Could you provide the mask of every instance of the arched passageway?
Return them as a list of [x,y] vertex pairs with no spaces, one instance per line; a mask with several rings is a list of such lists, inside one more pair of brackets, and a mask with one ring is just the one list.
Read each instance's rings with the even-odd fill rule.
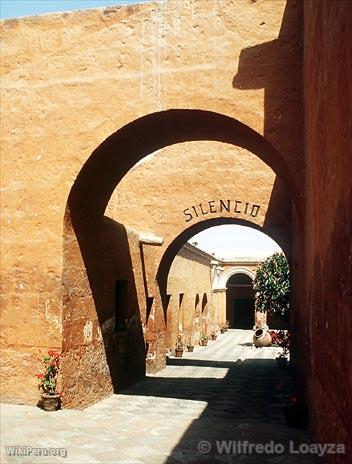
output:
[[226,317],[232,328],[239,329],[252,329],[255,323],[254,293],[253,286],[253,281],[250,276],[241,272],[236,272],[227,280],[226,303]]
[[[66,385],[66,397],[68,404],[73,405],[83,384],[76,378],[75,357],[80,356],[83,374],[88,376],[92,391],[96,391],[103,395],[119,390],[143,377],[145,373],[145,332],[152,334],[151,347],[155,342],[155,349],[150,357],[165,362],[163,343],[165,331],[165,311],[170,299],[166,290],[168,269],[178,249],[177,245],[191,229],[183,226],[183,230],[168,239],[154,259],[157,282],[154,295],[147,292],[144,248],[140,244],[138,234],[127,231],[125,226],[105,216],[104,212],[110,197],[116,186],[127,172],[141,159],[160,148],[187,141],[213,140],[243,147],[255,155],[274,171],[285,186],[299,213],[301,207],[300,192],[283,158],[269,142],[253,130],[236,120],[220,114],[197,110],[171,110],[145,116],[128,124],[107,139],[94,151],[81,170],[70,192],[65,219],[63,278],[63,350],[66,358],[63,378]],[[117,331],[114,321],[121,305],[121,299],[115,289],[124,286],[129,307],[124,309],[124,331]],[[265,229],[274,236],[279,233],[268,220],[276,201],[270,202],[264,222],[259,226],[252,217],[248,222],[251,226]],[[140,299],[147,300],[155,296],[149,311],[142,308]],[[142,268],[137,282],[134,270],[136,261]],[[158,307],[160,296],[163,301],[164,317]],[[100,374],[91,369],[92,359],[99,368]],[[288,236],[281,236],[287,248],[290,241]],[[216,221],[224,220],[228,222],[230,218],[216,217]],[[77,338],[77,333],[83,334],[84,339]],[[156,362],[156,369],[164,365]],[[237,223],[246,223],[241,218]],[[145,319],[148,312],[152,317]],[[144,295],[139,295],[141,287]]]

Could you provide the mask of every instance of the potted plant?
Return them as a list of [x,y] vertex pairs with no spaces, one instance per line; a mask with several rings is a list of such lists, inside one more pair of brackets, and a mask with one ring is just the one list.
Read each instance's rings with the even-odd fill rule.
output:
[[229,320],[227,320],[225,324],[225,332],[229,331],[228,330],[231,326],[231,324]]
[[194,342],[192,337],[190,337],[187,342],[187,351],[189,352],[193,352],[194,350]]
[[220,333],[223,334],[225,333],[226,325],[226,323],[222,322],[220,324]]
[[211,336],[211,340],[215,340],[217,339],[217,335],[218,333],[216,328],[214,328],[211,333],[210,336]]
[[288,359],[290,343],[290,335],[288,331],[281,330],[279,331],[271,331],[270,334],[272,338],[272,345],[277,347],[282,348],[282,352],[280,352],[276,360],[278,367],[282,368],[286,367]]
[[210,338],[206,335],[202,335],[200,341],[201,346],[207,346],[208,342],[208,338]]
[[53,350],[49,350],[47,355],[43,359],[44,369],[44,373],[38,373],[37,377],[39,380],[39,387],[41,390],[41,394],[42,406],[45,411],[55,411],[60,408],[60,394],[57,390],[57,383],[59,371],[61,364],[60,355],[57,351]]
[[182,336],[180,333],[177,337],[175,347],[175,356],[178,357],[182,357],[184,349],[184,345],[183,341]]
[[283,253],[275,253],[260,264],[257,269],[253,285],[255,293],[255,305],[256,311],[272,313],[287,323],[288,317],[290,294],[290,274],[289,265],[287,259]]

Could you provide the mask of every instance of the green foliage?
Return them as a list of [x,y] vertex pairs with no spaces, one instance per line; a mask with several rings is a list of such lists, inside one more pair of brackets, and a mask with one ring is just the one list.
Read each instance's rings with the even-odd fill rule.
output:
[[271,312],[285,320],[289,319],[288,318],[290,291],[290,273],[288,261],[283,253],[275,253],[258,266],[253,286],[256,293],[255,298],[255,304],[256,310],[262,312],[266,311]]
[[60,354],[54,350],[49,350],[47,355],[43,356],[44,373],[39,373],[36,375],[39,380],[39,386],[44,393],[56,393],[57,382],[59,370],[61,366]]

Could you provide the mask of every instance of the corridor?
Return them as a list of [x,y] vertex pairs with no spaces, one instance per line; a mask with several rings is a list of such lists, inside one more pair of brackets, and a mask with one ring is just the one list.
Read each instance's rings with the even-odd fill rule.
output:
[[[279,370],[275,364],[276,348],[255,349],[251,343],[252,331],[230,330],[215,341],[209,341],[208,347],[197,347],[193,353],[185,353],[183,358],[170,358],[166,369],[117,395],[113,395],[82,411],[68,409],[49,414],[33,406],[2,405],[2,425],[6,424],[6,429],[2,431],[1,462],[39,462],[37,457],[11,457],[6,454],[6,446],[24,446],[67,449],[67,458],[57,456],[42,458],[41,462],[89,463],[160,464],[201,463],[243,463],[302,464],[314,462],[311,454],[297,454],[299,443],[310,443],[307,432],[301,429],[291,429],[286,426],[281,408],[293,394],[288,370]],[[279,445],[280,453],[254,454],[239,451],[244,442]]]

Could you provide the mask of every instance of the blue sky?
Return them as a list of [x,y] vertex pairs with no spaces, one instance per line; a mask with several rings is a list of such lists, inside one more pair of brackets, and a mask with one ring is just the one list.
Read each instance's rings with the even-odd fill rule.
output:
[[132,4],[135,3],[143,3],[147,0],[68,0],[9,0],[0,0],[1,12],[1,19],[23,16],[28,16],[49,13],[55,12],[70,11],[80,9],[94,8],[101,7]]

